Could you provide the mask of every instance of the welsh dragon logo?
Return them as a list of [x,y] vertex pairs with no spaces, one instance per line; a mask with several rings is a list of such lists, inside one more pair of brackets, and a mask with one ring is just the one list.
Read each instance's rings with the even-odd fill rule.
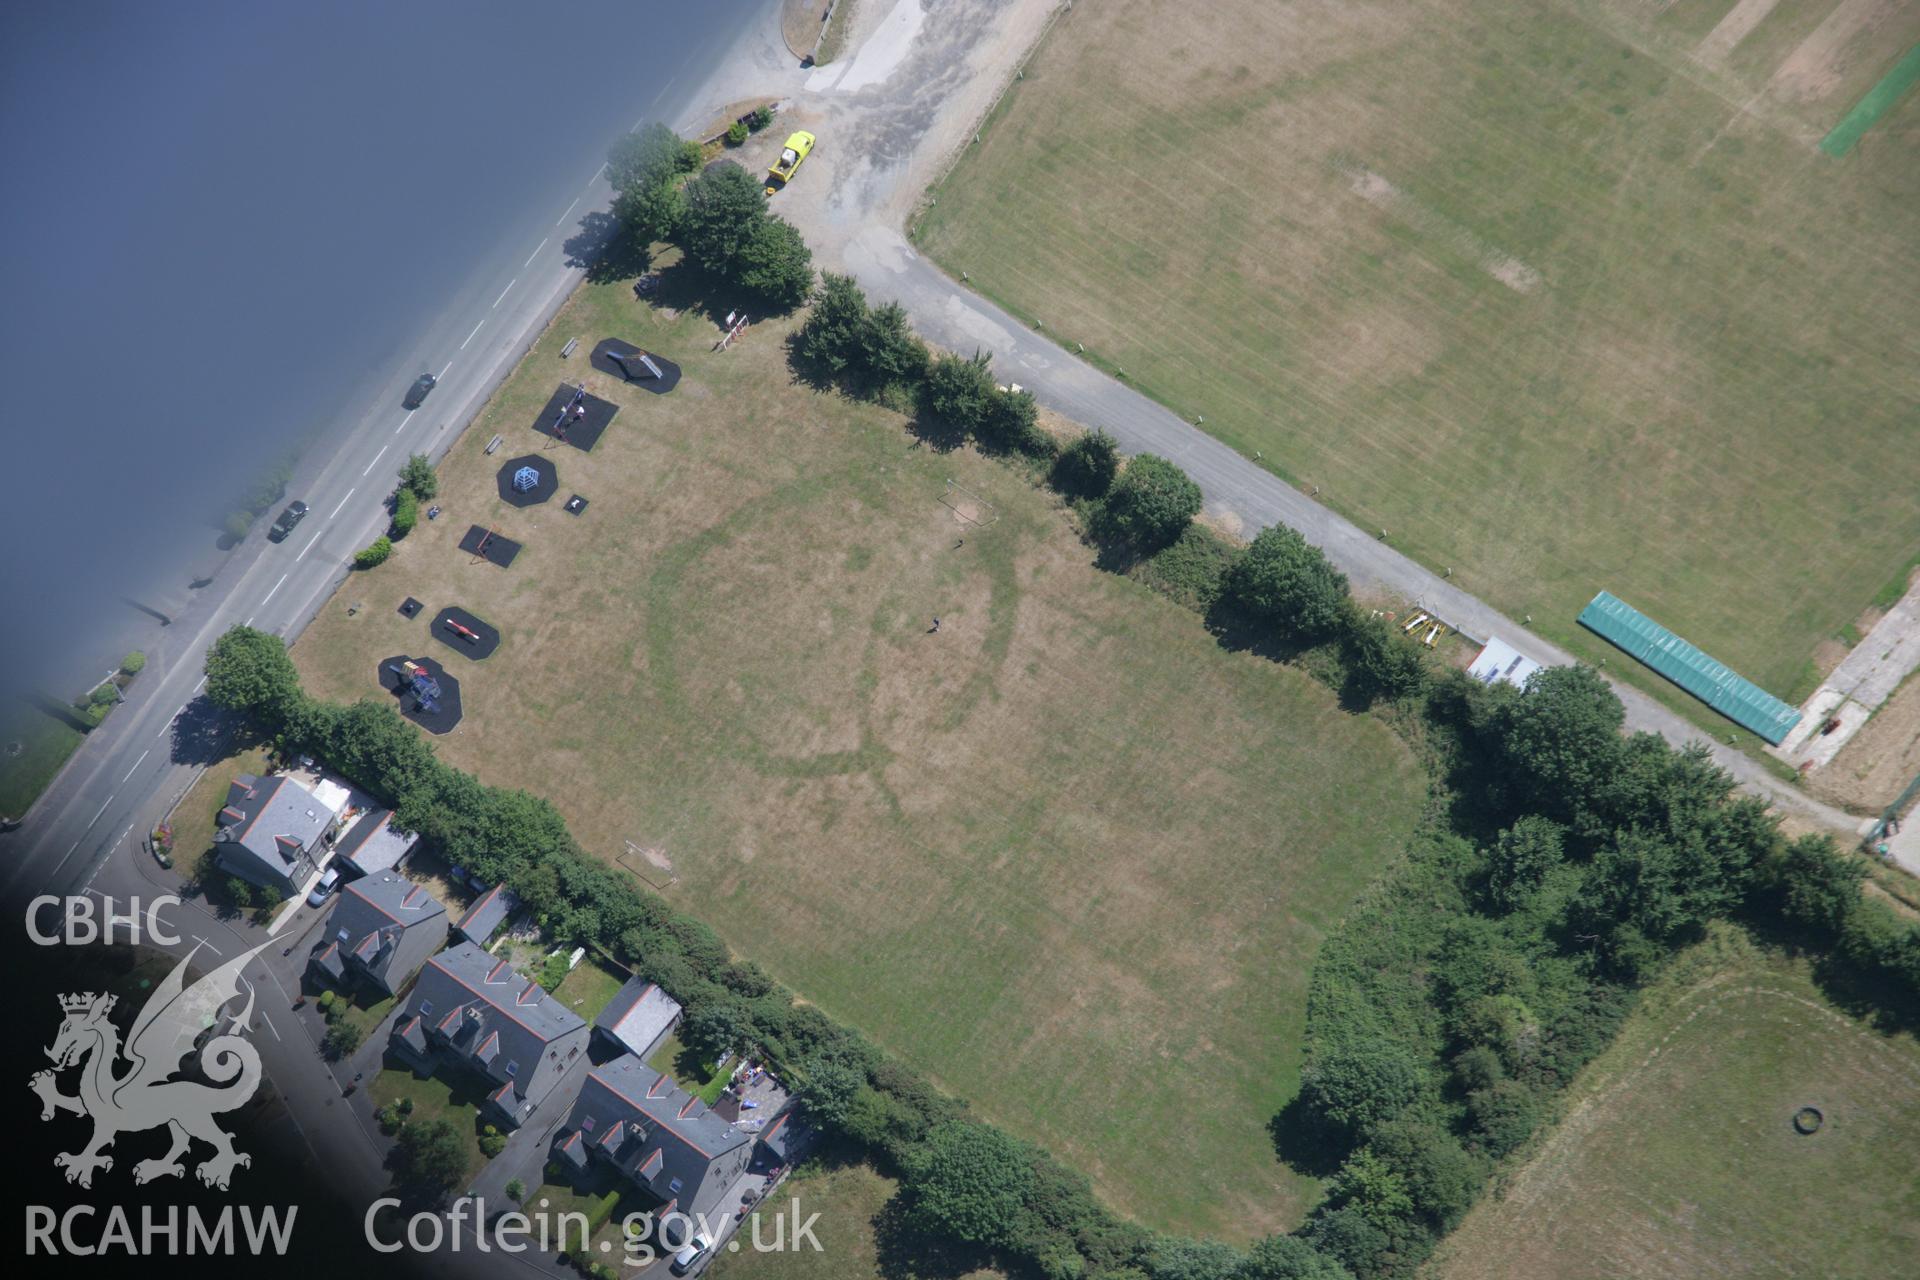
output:
[[[44,1121],[65,1110],[93,1119],[93,1137],[82,1150],[54,1157],[69,1181],[90,1188],[95,1170],[111,1170],[114,1160],[104,1152],[120,1134],[167,1126],[172,1145],[165,1155],[133,1166],[136,1185],[186,1172],[181,1160],[196,1138],[214,1148],[214,1155],[197,1165],[196,1174],[204,1184],[226,1190],[234,1168],[251,1164],[250,1156],[233,1149],[232,1136],[214,1123],[214,1115],[239,1108],[254,1094],[262,1075],[258,1050],[238,1033],[248,1029],[254,1008],[251,984],[244,984],[240,973],[261,948],[253,948],[186,988],[184,975],[197,947],[161,981],[134,1020],[123,1051],[117,1029],[109,1019],[117,997],[90,993],[61,996],[64,1019],[53,1046],[45,1052],[56,1066],[33,1075],[29,1086],[42,1099]],[[57,1075],[84,1061],[77,1096],[58,1093]],[[247,1001],[229,1030],[218,1030],[220,1010],[244,992]],[[189,1054],[195,1056],[200,1074],[214,1083],[179,1078]],[[193,1042],[210,1027],[217,1031],[195,1055]],[[131,1067],[118,1073],[123,1057]]]

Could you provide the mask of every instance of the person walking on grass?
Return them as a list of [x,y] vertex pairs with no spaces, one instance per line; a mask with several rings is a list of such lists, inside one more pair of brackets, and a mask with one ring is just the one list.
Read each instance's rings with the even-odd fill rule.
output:
[[929,630],[928,634],[934,634],[939,632],[941,627],[941,619],[937,616],[932,616],[932,624]]

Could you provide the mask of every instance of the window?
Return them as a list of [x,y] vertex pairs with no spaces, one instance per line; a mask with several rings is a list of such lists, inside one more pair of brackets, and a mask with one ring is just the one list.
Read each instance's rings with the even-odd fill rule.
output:
[[580,1128],[583,1132],[590,1133],[594,1132],[598,1121],[594,1118],[590,1116],[583,1118],[580,1124]]
[[677,1193],[681,1191],[683,1184],[681,1179],[677,1178],[670,1179],[669,1188],[671,1193]]
[[419,1016],[425,1017],[431,1015],[433,1011],[433,1006],[430,1000],[422,999],[419,1004],[418,1009]]
[[513,1077],[517,1074],[518,1064],[516,1060],[509,1060],[505,1065],[505,1072],[509,1077]]

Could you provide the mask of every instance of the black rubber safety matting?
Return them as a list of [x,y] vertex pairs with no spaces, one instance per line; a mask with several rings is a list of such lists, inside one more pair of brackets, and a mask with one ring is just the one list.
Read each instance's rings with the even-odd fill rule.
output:
[[587,498],[576,493],[571,496],[564,505],[564,509],[571,514],[579,515],[585,510],[589,502]]
[[435,618],[430,628],[433,635],[464,656],[473,660],[484,660],[498,648],[500,637],[496,628],[461,608],[448,606]]
[[533,424],[535,431],[585,451],[590,451],[617,414],[618,406],[587,393],[575,384],[561,384]]
[[472,525],[458,544],[462,552],[482,556],[493,564],[503,568],[509,567],[521,549],[521,544],[478,525]]
[[[642,389],[658,394],[666,394],[676,386],[682,374],[678,365],[654,352],[646,351],[622,340],[610,338],[601,341],[590,356],[593,367]],[[659,371],[659,377],[653,376],[641,359],[644,355]]]
[[[403,654],[382,661],[377,671],[381,686],[395,696],[401,715],[431,733],[439,736],[450,731],[461,721],[463,713],[458,680],[448,675],[440,664],[430,658],[412,658]],[[403,664],[410,662],[425,671],[430,686],[424,690],[418,688],[405,672]]]
[[421,601],[409,596],[400,605],[398,611],[401,615],[410,619],[416,616],[424,606]]
[[[530,454],[511,459],[502,466],[498,474],[498,487],[501,498],[514,506],[524,508],[546,502],[554,496],[558,487],[558,468],[554,462],[540,455]],[[526,489],[518,488],[516,479],[523,470],[530,470],[535,474],[532,486]]]

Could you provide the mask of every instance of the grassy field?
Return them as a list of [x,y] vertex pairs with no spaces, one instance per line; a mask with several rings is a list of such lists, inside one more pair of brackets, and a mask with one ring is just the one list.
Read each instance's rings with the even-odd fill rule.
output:
[[[1909,1037],[1887,1038],[1828,1006],[1798,965],[1763,957],[1732,929],[1682,960],[1681,969],[1655,985],[1614,1044],[1582,1074],[1568,1097],[1568,1116],[1509,1180],[1504,1196],[1479,1205],[1425,1271],[1434,1280],[1731,1276],[1865,1278],[1910,1274],[1920,1251],[1920,1047]],[[1804,1105],[1822,1109],[1825,1126],[1810,1137],[1795,1132],[1791,1118]]]
[[170,818],[174,835],[173,871],[184,880],[191,881],[196,875],[202,859],[211,852],[219,811],[225,805],[232,781],[240,774],[262,775],[269,768],[269,755],[265,746],[245,749],[209,767],[198,777],[173,810]]
[[591,1024],[618,992],[625,979],[613,973],[589,956],[582,959],[553,992],[567,1007]]
[[[348,700],[373,693],[376,662],[400,651],[436,653],[462,680],[467,719],[438,746],[458,766],[553,798],[587,849],[645,876],[806,997],[871,1034],[998,1121],[1087,1170],[1114,1205],[1151,1223],[1243,1238],[1296,1220],[1315,1188],[1276,1163],[1263,1125],[1295,1088],[1305,984],[1319,941],[1411,827],[1425,784],[1408,750],[1379,722],[1349,715],[1302,674],[1217,647],[1192,617],[1134,583],[1096,571],[1058,503],[1001,462],[917,446],[897,415],[797,387],[786,370],[779,327],[758,327],[728,354],[711,355],[715,328],[689,308],[670,317],[641,308],[618,281],[579,294],[442,466],[442,518],[404,540],[387,566],[353,578],[296,645],[295,658],[315,694]],[[544,443],[528,427],[559,380],[582,377],[621,412],[593,455],[555,445],[560,491],[590,498],[585,515],[501,504],[494,478],[503,461]],[[618,334],[682,362],[685,381],[665,399],[625,388],[556,353],[573,336],[586,348]],[[455,602],[501,629],[500,652],[476,664],[427,636],[426,619]],[[470,561],[454,544],[472,521],[526,542],[509,571]],[[993,524],[964,526],[943,501],[952,478],[992,505]],[[419,621],[395,612],[409,593],[428,604]],[[510,442],[493,458],[482,447],[497,432]]]
[[414,1124],[443,1119],[464,1137],[467,1168],[461,1186],[470,1184],[488,1162],[478,1143],[482,1130],[479,1107],[485,1096],[482,1081],[458,1075],[450,1069],[422,1077],[407,1067],[385,1067],[366,1084],[374,1108],[397,1107],[404,1098],[414,1105],[405,1122]]
[[[1920,355],[1920,94],[1908,94],[1842,162],[1814,145],[1920,37],[1920,7],[1859,0],[1781,0],[1723,55],[1707,44],[1734,0],[1511,7],[1481,0],[1275,5],[1239,0],[1176,9],[1160,0],[1112,0],[1067,12],[916,228],[916,241],[955,274],[1099,360],[1243,452],[1266,463],[1490,602],[1589,657],[1613,652],[1573,621],[1597,589],[1607,588],[1782,697],[1812,692],[1811,651],[1846,626],[1920,544],[1920,450],[1912,447]],[[1623,659],[1612,670],[1660,686]]]
[[[24,815],[82,742],[84,735],[76,727],[28,703],[18,702],[0,712],[0,758],[0,818],[17,818]],[[16,755],[10,751],[15,743],[21,748]]]

